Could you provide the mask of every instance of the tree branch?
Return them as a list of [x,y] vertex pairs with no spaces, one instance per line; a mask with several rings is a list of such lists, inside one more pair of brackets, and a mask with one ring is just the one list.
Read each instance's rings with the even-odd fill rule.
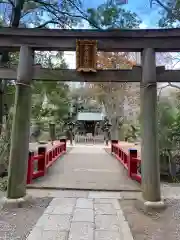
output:
[[153,2],[157,2],[156,3],[160,5],[158,6],[160,6],[170,14],[172,14],[172,12],[171,7],[170,9],[167,5],[163,4],[160,0],[151,0],[150,3],[152,8],[152,6]]
[[13,1],[12,0],[8,0],[9,3],[14,7],[15,7],[15,5]]
[[155,2],[161,7],[170,15],[177,20],[180,21],[180,19],[178,19],[178,15],[177,15],[173,13],[173,9],[172,9],[166,5],[161,2],[163,1],[159,0],[150,0],[151,7],[152,7],[152,3]]
[[5,4],[10,4],[14,7],[15,6],[13,1],[11,0],[6,0],[8,1],[3,0],[1,1],[0,2],[0,3]]
[[95,24],[91,21],[89,19],[87,15],[75,4],[74,3],[72,0],[69,0],[71,3],[78,11],[82,16],[83,19],[87,21],[94,27],[98,29],[102,29],[100,27]]
[[90,21],[88,17],[74,2],[70,0],[69,1],[74,8],[76,8],[76,10],[82,15],[74,15],[68,12],[61,11],[53,5],[49,3],[45,2],[41,0],[35,0],[33,1],[39,4],[52,14],[60,21],[62,20],[57,14],[65,15],[71,17],[76,18],[80,18],[86,20],[88,22],[94,27],[98,29],[100,29],[97,25]]
[[170,82],[168,83],[169,85],[170,86],[174,88],[180,89],[180,86],[177,86],[177,85]]
[[158,102],[160,100],[160,96],[162,92],[162,90],[168,87],[169,85],[168,83],[167,85],[160,88],[159,91],[157,98]]
[[51,20],[47,21],[46,22],[42,24],[35,28],[41,28],[45,27],[49,24],[59,24],[59,22]]

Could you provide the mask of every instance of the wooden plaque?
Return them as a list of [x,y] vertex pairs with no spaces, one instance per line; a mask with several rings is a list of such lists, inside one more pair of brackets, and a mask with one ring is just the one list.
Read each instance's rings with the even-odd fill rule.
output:
[[76,43],[76,70],[79,72],[96,72],[97,70],[97,41],[95,40],[77,40]]

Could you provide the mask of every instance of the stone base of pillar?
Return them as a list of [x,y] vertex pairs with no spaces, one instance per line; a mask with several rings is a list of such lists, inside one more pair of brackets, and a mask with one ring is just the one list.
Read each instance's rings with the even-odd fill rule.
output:
[[146,201],[142,199],[137,199],[135,203],[135,207],[142,212],[146,213],[144,214],[151,213],[160,212],[166,209],[167,207],[167,206],[164,200],[158,201],[156,202]]
[[33,202],[33,197],[30,195],[26,195],[25,197],[14,199],[12,199],[5,197],[0,200],[0,206],[1,210],[3,208],[21,208],[26,206],[27,205],[28,205]]

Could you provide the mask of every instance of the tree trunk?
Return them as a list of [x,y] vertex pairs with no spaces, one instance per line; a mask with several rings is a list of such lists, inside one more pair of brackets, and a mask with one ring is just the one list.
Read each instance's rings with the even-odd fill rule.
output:
[[111,117],[111,122],[112,126],[111,129],[111,140],[119,140],[119,133],[118,122],[118,118],[117,117],[113,117],[112,119]]
[[3,81],[4,80],[0,79],[0,136],[2,132],[3,122],[3,114],[4,110],[3,112],[4,107],[3,100]]
[[56,130],[55,126],[56,128],[55,123],[50,123],[49,126],[49,133],[51,141],[52,142],[56,140]]
[[[15,0],[14,2],[14,6],[13,6],[11,19],[10,23],[10,27],[14,28],[18,28],[21,16],[21,12],[23,8],[23,6],[25,2],[25,0]],[[2,129],[3,115],[4,103],[3,98],[4,98],[3,81],[4,80],[0,79],[0,136],[2,132]],[[2,56],[1,57],[0,65],[7,65],[7,64],[9,61],[9,51],[5,51],[7,50],[1,52]]]
[[107,103],[105,106],[106,111],[108,118],[110,121],[112,125],[111,128],[111,139],[114,140],[119,140],[120,136],[118,135],[120,135],[119,126],[119,116],[123,116],[123,107],[118,104],[120,102],[117,100],[116,99],[115,104],[111,104]]

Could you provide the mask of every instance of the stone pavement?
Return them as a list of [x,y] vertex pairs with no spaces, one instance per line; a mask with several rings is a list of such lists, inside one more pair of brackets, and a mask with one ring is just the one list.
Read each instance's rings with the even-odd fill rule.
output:
[[[133,238],[127,221],[124,217],[124,213],[123,213],[120,200],[125,200],[127,201],[137,199],[141,197],[141,192],[111,192],[89,191],[59,190],[50,190],[28,189],[28,194],[29,194],[35,197],[53,197],[52,201],[38,221],[27,238],[27,240],[133,240]],[[165,198],[180,199],[180,186],[175,184],[165,185],[167,184],[161,184],[162,196]],[[137,222],[142,218],[141,212]],[[145,240],[147,236],[145,232]]]
[[57,191],[57,197],[54,198],[38,221],[28,237],[27,240],[133,240],[133,239],[128,223],[125,219],[118,200],[120,197],[120,193],[95,192],[79,191]]
[[72,150],[67,154],[62,157],[53,164],[51,168],[48,169],[47,175],[41,178],[35,180],[30,187],[37,188],[68,189],[104,190],[114,190],[121,191],[119,190],[134,191],[140,191],[139,184],[133,181],[127,176],[127,172],[120,163],[113,157],[104,150],[104,144],[94,145],[74,145]]

